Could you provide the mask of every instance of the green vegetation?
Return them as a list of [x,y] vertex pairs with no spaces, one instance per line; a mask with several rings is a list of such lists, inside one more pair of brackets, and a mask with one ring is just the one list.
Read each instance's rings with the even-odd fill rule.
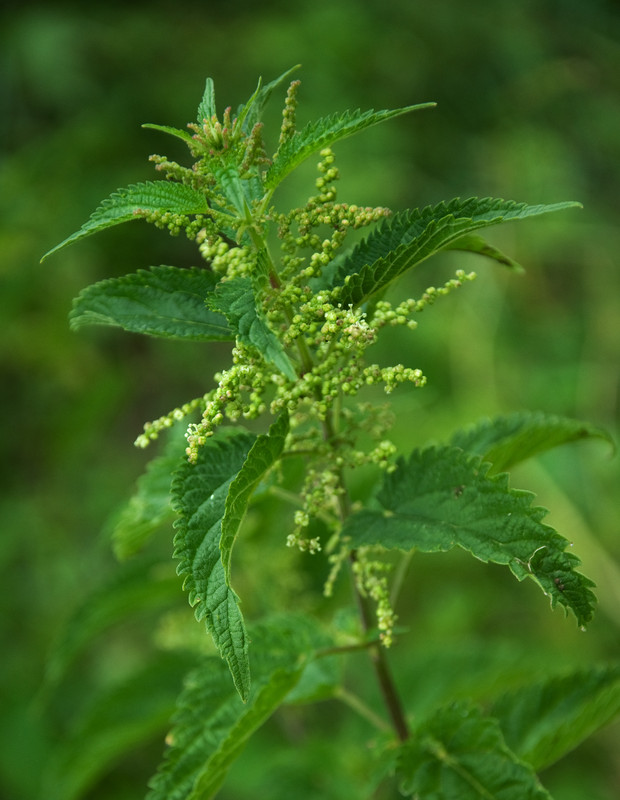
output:
[[[616,552],[618,460],[608,461],[601,430],[617,431],[618,297],[613,210],[618,183],[616,126],[617,20],[605,5],[509,4],[428,13],[401,3],[343,3],[286,9],[280,4],[194,11],[177,19],[163,4],[135,10],[93,5],[87,16],[67,5],[15,9],[5,21],[2,184],[4,453],[1,562],[3,566],[1,794],[16,797],[143,797],[164,749],[189,731],[200,759],[213,747],[204,793],[226,775],[217,797],[366,797],[373,781],[379,797],[432,790],[414,743],[393,752],[396,734],[369,657],[380,634],[394,640],[384,653],[413,741],[439,741],[441,730],[461,720],[465,737],[453,741],[454,764],[465,760],[464,743],[491,741],[504,774],[531,781],[513,756],[528,762],[553,798],[616,798],[618,722],[601,730],[615,715],[618,606]],[[285,455],[297,412],[269,413],[300,366],[297,340],[314,336],[308,329],[283,342],[259,287],[249,299],[243,261],[205,241],[171,237],[137,221],[86,238],[39,265],[40,255],[84,219],[115,186],[160,188],[184,184],[139,168],[140,157],[155,150],[188,167],[185,122],[209,73],[216,77],[219,119],[225,101],[246,97],[253,74],[275,75],[297,60],[304,64],[296,128],[347,107],[386,108],[432,98],[439,108],[403,114],[332,145],[340,172],[337,202],[396,209],[335,241],[332,264],[319,266],[331,293],[349,271],[359,274],[346,299],[379,329],[373,345],[355,339],[356,372],[338,342],[330,346],[350,370],[341,408],[392,406],[369,430],[353,430],[356,466],[345,468],[357,549],[390,546],[355,568],[370,597],[370,633],[361,639],[344,551],[326,553],[330,511],[305,519],[302,505],[316,501],[303,481],[310,459]],[[175,568],[191,561],[193,499],[177,481],[171,503],[171,473],[194,475],[216,441],[223,459],[246,458],[223,513],[219,580],[248,634],[249,703],[241,704],[227,666],[188,607]],[[426,254],[400,239],[419,213],[470,220],[484,210],[440,203],[452,195],[507,196],[552,206],[573,197],[585,206],[463,233],[489,255],[447,248],[411,269]],[[241,418],[217,424],[191,465],[181,455],[188,422],[198,424],[215,372],[235,382],[231,330],[246,354],[259,347],[266,375],[283,375],[284,385],[254,383],[238,408]],[[304,162],[264,185],[278,214],[304,208],[323,156],[298,148]],[[505,495],[507,469],[511,487],[533,487],[538,497],[510,490],[505,513],[520,514],[500,563],[479,527],[497,511],[484,504]],[[176,707],[183,681],[206,658],[214,683],[186,682],[187,710],[218,697],[222,713],[206,727],[234,737],[198,742],[205,720]],[[295,73],[277,86],[262,110],[267,157],[277,149],[280,105]],[[390,258],[375,267],[344,258],[389,229]],[[546,538],[550,561],[519,548],[524,529]],[[233,215],[246,213],[233,176],[221,174]],[[471,455],[451,464],[449,486],[436,468],[442,455],[457,448]],[[273,224],[267,248],[278,271],[287,257]],[[171,212],[196,218],[192,192],[181,190]],[[176,772],[170,765],[159,772],[157,792],[165,793]],[[181,124],[172,139],[164,126],[139,127],[145,119]],[[171,410],[188,415],[152,438]],[[308,663],[300,677],[286,655],[293,649]],[[549,613],[541,588],[570,613]],[[430,528],[411,526],[411,511],[431,517]],[[377,281],[388,283],[385,296],[363,298]],[[174,518],[178,518],[176,563],[171,561]],[[130,447],[137,434],[151,441],[147,450]],[[596,581],[594,617],[589,588],[582,574]],[[555,558],[575,583],[553,573]],[[215,291],[223,275],[204,263],[235,274]],[[195,605],[209,625],[209,603]],[[190,573],[185,588],[200,595]]]
[[[517,579],[533,578],[552,603],[572,612],[583,631],[592,618],[595,598],[566,539],[542,521],[546,511],[532,506],[532,494],[511,488],[506,471],[527,457],[584,437],[610,438],[603,430],[565,418],[527,413],[493,419],[454,434],[452,443],[415,447],[405,459],[389,437],[394,416],[388,403],[367,402],[365,388],[381,386],[387,396],[404,383],[419,389],[427,383],[421,368],[370,363],[367,356],[387,326],[415,331],[421,312],[476,277],[463,271],[415,298],[394,294],[407,273],[443,250],[472,252],[514,269],[517,264],[475,232],[490,226],[579,206],[573,202],[537,205],[490,199],[455,200],[400,214],[338,201],[334,143],[393,117],[434,106],[431,102],[391,111],[348,112],[322,117],[297,130],[298,79],[289,83],[277,147],[271,156],[263,133],[263,108],[292,72],[257,88],[245,104],[218,116],[213,79],[209,78],[190,132],[156,124],[147,126],[184,140],[194,161],[190,168],[156,154],[150,159],[167,180],[137,184],[113,193],[78,231],[44,256],[117,224],[140,219],[194,242],[207,265],[201,268],[155,267],[94,284],[77,296],[71,317],[73,327],[99,323],[166,339],[232,342],[232,365],[213,374],[214,387],[146,425],[135,443],[143,449],[176,426],[185,425],[185,437],[171,436],[165,455],[155,459],[115,531],[116,550],[146,552],[170,506],[177,513],[174,556],[197,621],[203,621],[219,656],[185,640],[186,619],[168,625],[180,657],[194,651],[197,663],[185,679],[163,762],[150,784],[149,798],[211,798],[219,791],[250,737],[283,707],[339,699],[358,711],[364,725],[372,720],[382,741],[366,745],[368,764],[349,773],[349,782],[380,798],[395,787],[405,796],[549,798],[533,767],[555,761],[620,712],[620,672],[594,669],[565,676],[561,685],[562,708],[552,708],[561,739],[548,743],[539,692],[559,693],[555,675],[497,699],[504,718],[526,729],[509,749],[499,719],[472,702],[440,702],[419,720],[411,717],[385,653],[400,639],[396,606],[414,554],[463,549],[481,561],[508,566]],[[108,751],[90,759],[90,772],[105,766],[110,751],[131,746],[160,720],[159,704],[122,725],[92,724],[92,738],[107,737]],[[268,602],[272,580],[297,583],[298,564],[276,552],[283,544],[324,563],[322,593],[287,591],[281,608]],[[303,206],[282,212],[273,195],[287,176],[313,154],[319,157],[315,191]],[[268,608],[247,624],[232,579],[233,545],[255,558],[253,594]],[[349,673],[366,669],[359,656],[368,656],[384,708],[382,715],[351,689]],[[65,762],[45,790],[54,797],[76,796],[91,774]],[[93,617],[79,613],[57,645],[57,654],[91,635]],[[144,693],[142,684],[125,686],[121,700],[131,708]],[[105,609],[125,596],[123,584],[98,596]],[[361,470],[371,479],[365,504],[354,498]],[[260,535],[246,542],[244,518],[254,512]],[[258,435],[237,425],[266,418],[268,429]],[[350,234],[370,226],[367,236],[350,244]],[[161,486],[172,465],[169,494]],[[340,584],[345,580],[351,597],[343,600]],[[394,562],[391,549],[405,552]]]

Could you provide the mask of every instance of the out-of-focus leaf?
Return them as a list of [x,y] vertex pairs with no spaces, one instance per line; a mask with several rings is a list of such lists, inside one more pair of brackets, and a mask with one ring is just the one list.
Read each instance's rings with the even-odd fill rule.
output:
[[460,703],[442,708],[416,728],[410,740],[400,747],[397,759],[396,773],[400,780],[401,791],[405,796],[429,800],[551,800],[549,793],[543,788],[531,767],[520,761],[506,746],[497,721],[483,716],[479,709],[468,704]]
[[135,559],[122,565],[108,581],[86,596],[61,632],[50,652],[46,668],[46,680],[52,684],[61,680],[72,663],[89,644],[107,630],[144,612],[162,609],[173,605],[179,594],[179,582],[175,574],[171,575],[161,563],[152,559]]
[[597,667],[550,679],[506,694],[493,705],[492,713],[499,719],[506,741],[512,750],[538,770],[547,767],[569,752],[599,729],[617,718],[620,713],[620,665]]
[[589,423],[540,412],[518,412],[509,415],[483,420],[472,426],[456,432],[451,439],[451,444],[473,454],[481,456],[484,461],[492,462],[492,472],[500,472],[508,469],[526,459],[558,446],[588,438],[601,438],[614,445],[610,435],[604,430]]
[[196,662],[196,657],[186,653],[160,653],[156,659],[120,684],[103,690],[93,698],[88,708],[81,713],[68,737],[60,743],[53,755],[44,776],[42,796],[49,800],[75,800],[85,796],[87,792],[119,759],[139,746],[164,734],[172,716],[182,677]]
[[283,615],[252,627],[250,631],[253,643],[253,686],[245,706],[231,685],[222,661],[210,658],[192,672],[179,699],[174,727],[168,739],[171,745],[157,774],[151,781],[148,800],[207,800],[216,794],[233,762],[240,754],[249,738],[279,706],[294,688],[317,648],[324,644],[324,635],[312,620],[303,616]]

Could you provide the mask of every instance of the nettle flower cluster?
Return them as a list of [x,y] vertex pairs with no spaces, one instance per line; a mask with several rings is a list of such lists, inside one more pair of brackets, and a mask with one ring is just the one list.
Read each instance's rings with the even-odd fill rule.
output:
[[[205,119],[203,126],[191,125],[194,135],[191,150],[198,160],[190,170],[159,156],[150,157],[169,178],[207,191],[213,213],[189,219],[177,214],[151,219],[174,234],[184,231],[195,243],[208,268],[219,276],[221,286],[237,279],[248,279],[260,288],[260,315],[279,340],[294,369],[287,375],[260,349],[237,336],[230,368],[214,375],[215,388],[147,425],[135,444],[144,448],[162,430],[200,409],[200,419],[187,425],[187,456],[190,463],[196,463],[200,450],[221,424],[287,412],[290,422],[286,455],[303,455],[307,460],[306,474],[287,544],[312,553],[326,548],[332,569],[324,590],[329,594],[348,550],[340,540],[339,531],[344,515],[342,503],[345,471],[373,463],[385,471],[394,469],[395,445],[388,439],[389,417],[385,410],[355,400],[362,389],[379,384],[388,395],[402,383],[422,387],[427,380],[420,370],[399,364],[382,366],[368,359],[368,352],[385,326],[417,327],[416,315],[437,298],[475,276],[461,272],[440,288],[430,287],[419,299],[408,298],[397,305],[381,299],[368,308],[341,301],[342,287],[326,288],[325,276],[335,267],[350,233],[370,226],[390,216],[389,209],[364,207],[338,202],[336,184],[340,176],[331,147],[321,149],[315,193],[303,206],[284,213],[242,196],[230,187],[226,163],[235,157],[242,175],[260,174],[271,163],[265,156],[261,124],[255,125],[248,136],[227,108],[221,124],[216,117]],[[390,644],[395,617],[389,605],[384,565],[368,554],[357,558],[354,573],[360,589],[377,603],[379,628],[385,644]],[[279,142],[280,149],[295,131],[295,109],[298,80],[288,90]],[[319,518],[326,524],[330,539],[325,543],[307,533],[313,519]],[[364,450],[357,445],[361,433],[373,444]]]

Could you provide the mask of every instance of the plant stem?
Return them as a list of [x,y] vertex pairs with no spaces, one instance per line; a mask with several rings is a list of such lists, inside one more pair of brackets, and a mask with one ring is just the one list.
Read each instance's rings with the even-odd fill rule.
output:
[[[369,655],[374,668],[383,699],[398,737],[403,742],[409,738],[409,731],[402,706],[386,657],[385,649],[379,644],[373,644],[369,649]],[[362,595],[353,577],[353,585],[364,632],[368,633],[373,627],[373,617],[368,598]],[[352,568],[357,559],[357,552],[351,551],[349,559]]]
[[356,695],[347,691],[344,687],[340,687],[335,696],[363,717],[372,723],[377,728],[385,732],[389,731],[389,727],[385,721],[380,717],[370,708]]
[[[400,741],[404,743],[409,737],[409,731],[402,704],[387,661],[385,649],[379,643],[369,646],[369,653],[382,696],[394,729]],[[357,552],[353,549],[349,555],[349,562],[351,569],[353,590],[357,603],[364,633],[369,633],[374,626],[374,617],[369,598],[362,594],[355,579],[354,566],[357,560]],[[351,505],[342,469],[339,469],[339,483],[343,490],[338,499],[342,524],[348,518],[351,512]],[[334,441],[335,431],[333,417],[329,413],[323,423],[324,438],[328,441]]]

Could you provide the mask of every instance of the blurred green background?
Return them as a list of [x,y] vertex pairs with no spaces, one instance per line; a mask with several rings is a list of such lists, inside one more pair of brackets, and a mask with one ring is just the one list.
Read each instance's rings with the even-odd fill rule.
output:
[[[342,174],[340,197],[352,203],[405,208],[461,197],[491,195],[534,203],[579,200],[585,208],[498,229],[488,236],[527,268],[524,277],[454,255],[412,276],[408,283],[416,294],[456,268],[477,269],[480,278],[427,313],[417,333],[399,344],[405,364],[423,368],[430,382],[424,392],[395,394],[398,440],[413,445],[446,436],[457,426],[490,414],[537,409],[588,419],[617,435],[620,406],[620,230],[616,222],[620,180],[620,10],[613,0],[479,0],[426,3],[405,0],[174,3],[22,2],[0,12],[0,203],[2,487],[0,530],[1,600],[0,797],[31,800],[62,739],[74,735],[93,687],[129,673],[147,654],[149,617],[96,643],[55,700],[44,703],[38,696],[49,646],[81,599],[117,571],[104,522],[127,497],[148,456],[131,445],[143,422],[206,390],[213,364],[225,364],[227,348],[199,349],[94,328],[75,336],[66,323],[71,300],[88,283],[154,264],[196,264],[193,248],[143,224],[123,226],[74,246],[40,265],[40,255],[81,225],[102,198],[118,187],[155,177],[146,157],[154,151],[181,158],[173,140],[139,126],[147,121],[181,127],[192,119],[207,76],[214,77],[220,109],[246,100],[260,75],[269,81],[296,63],[302,64],[299,121],[347,108],[386,108],[433,100],[439,107],[395,120],[335,148]],[[539,503],[552,508],[548,521],[574,543],[586,573],[599,585],[600,614],[585,635],[558,612],[551,614],[535,588],[517,585],[511,576],[457,556],[422,560],[400,613],[415,629],[418,649],[453,648],[458,659],[489,646],[489,662],[530,665],[535,654],[554,668],[617,659],[620,621],[619,463],[602,444],[592,443],[563,449],[519,470],[512,483],[537,491]],[[620,729],[616,723],[542,776],[547,787],[564,799],[614,800],[620,788]],[[307,797],[357,797],[347,782],[310,790],[301,760],[296,766],[276,729],[267,728],[263,744],[252,745],[223,798],[288,797],[285,781],[259,784],[265,758]],[[139,798],[161,750],[164,721],[159,731],[80,795],[95,798]],[[282,202],[303,200],[312,189],[311,168],[283,189]],[[303,745],[326,763],[339,760],[328,754],[320,733]],[[277,135],[279,98],[271,110]]]

